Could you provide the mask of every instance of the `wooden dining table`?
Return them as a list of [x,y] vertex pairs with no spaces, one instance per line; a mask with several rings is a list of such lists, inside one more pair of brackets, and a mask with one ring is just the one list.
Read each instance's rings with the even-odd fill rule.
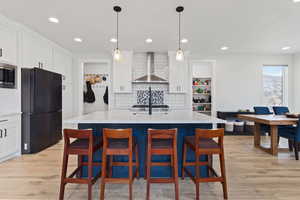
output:
[[[289,118],[283,115],[256,115],[250,114],[252,115],[238,115],[238,118],[242,120],[252,121],[255,122],[254,141],[254,146],[261,149],[266,152],[271,154],[275,156],[278,155],[278,128],[279,126],[290,125],[296,125],[299,119],[295,118]],[[261,146],[261,126],[262,124],[269,125],[270,127],[270,137],[271,143],[270,148],[268,148]]]

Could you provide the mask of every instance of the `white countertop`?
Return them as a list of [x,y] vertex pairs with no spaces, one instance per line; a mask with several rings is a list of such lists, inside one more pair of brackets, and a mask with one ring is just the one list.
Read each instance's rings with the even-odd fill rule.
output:
[[214,117],[209,116],[199,113],[186,110],[171,110],[168,114],[160,113],[153,113],[152,115],[148,115],[148,113],[139,113],[135,115],[131,111],[121,110],[117,110],[113,111],[106,111],[96,112],[69,119],[64,122],[68,124],[91,123],[96,123],[103,124],[107,123],[112,124],[110,123],[123,124],[181,124],[187,124],[192,123],[196,124],[203,123],[210,123],[214,124],[221,123],[225,123],[225,121]]

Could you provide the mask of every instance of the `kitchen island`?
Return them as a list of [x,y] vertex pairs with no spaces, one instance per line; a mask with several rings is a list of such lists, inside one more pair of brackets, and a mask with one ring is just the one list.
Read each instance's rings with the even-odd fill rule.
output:
[[[145,112],[138,113],[125,110],[117,110],[113,111],[96,112],[73,118],[65,122],[68,124],[76,124],[79,129],[93,129],[93,134],[97,137],[102,137],[102,128],[132,128],[134,136],[138,145],[140,165],[140,176],[144,176],[146,159],[145,158],[146,154],[147,132],[147,128],[158,129],[166,129],[177,128],[178,130],[177,142],[178,148],[178,158],[179,176],[181,176],[182,156],[182,150],[184,137],[194,135],[195,128],[211,129],[215,125],[224,123],[225,121],[214,117],[187,110],[173,110],[166,113],[155,112],[151,115]],[[169,167],[152,167],[151,175],[155,177],[164,177],[172,175]],[[114,177],[124,177],[128,175],[128,167],[114,167],[113,174]],[[170,158],[167,156],[155,156],[152,160],[159,161],[165,161]],[[94,161],[101,161],[101,152],[95,152]],[[119,156],[114,158],[119,161],[127,161],[127,156]],[[203,166],[201,169],[201,176],[207,176],[207,169]],[[193,160],[193,156],[194,156],[192,152],[188,152],[187,160]],[[102,169],[99,167],[94,167],[94,173],[95,173]],[[203,156],[200,160],[206,160],[208,156]],[[83,175],[86,175],[87,170],[83,168]]]

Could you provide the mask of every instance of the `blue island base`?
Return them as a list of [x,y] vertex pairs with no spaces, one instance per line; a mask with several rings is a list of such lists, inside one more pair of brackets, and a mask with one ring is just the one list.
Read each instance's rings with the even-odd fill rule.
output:
[[[145,175],[146,154],[147,134],[147,128],[158,129],[167,129],[178,128],[177,142],[178,162],[178,172],[180,177],[182,174],[182,154],[184,138],[186,136],[190,136],[194,135],[196,128],[208,129],[212,129],[212,124],[102,124],[98,124],[93,123],[93,124],[82,123],[77,125],[79,129],[93,129],[93,135],[96,137],[102,137],[102,132],[103,128],[114,128],[119,129],[128,128],[132,128],[135,139],[138,146],[139,160],[140,164],[139,169],[140,177],[144,177]],[[171,168],[162,166],[151,167],[151,177],[171,177]],[[128,177],[128,167],[124,166],[114,166],[113,169],[113,177]],[[170,156],[153,156],[152,159],[155,162],[165,162],[170,161]],[[122,162],[128,161],[128,156],[114,156],[114,161]],[[100,162],[102,158],[102,151],[99,151],[94,154],[94,162]],[[201,166],[200,171],[201,177],[207,177],[208,173],[208,170],[206,166]],[[187,154],[187,161],[191,162],[195,160],[195,155],[190,149]],[[96,175],[101,169],[101,167],[94,167],[93,174]],[[83,167],[82,176],[87,177],[87,167]],[[207,156],[200,156],[200,161],[207,161]],[[189,167],[189,170],[193,175],[195,171],[194,167]],[[87,156],[83,159],[87,162]]]

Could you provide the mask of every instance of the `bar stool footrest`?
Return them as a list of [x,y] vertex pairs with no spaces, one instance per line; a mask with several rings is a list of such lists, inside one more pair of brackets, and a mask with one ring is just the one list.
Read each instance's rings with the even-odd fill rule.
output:
[[129,178],[104,178],[105,183],[121,183],[119,184],[123,183],[127,183],[130,184],[128,183],[133,182],[133,179],[131,182]]
[[[110,163],[111,165],[112,166],[129,166],[129,162],[114,162]],[[135,166],[138,164],[135,162],[132,163],[134,167]]]
[[151,162],[151,166],[172,166],[171,162]]
[[215,177],[213,178],[211,177],[207,178],[197,178],[196,181],[199,182],[224,182],[224,178],[220,177]]
[[151,183],[175,183],[175,179],[171,178],[172,179],[168,178],[150,178],[149,181]]

